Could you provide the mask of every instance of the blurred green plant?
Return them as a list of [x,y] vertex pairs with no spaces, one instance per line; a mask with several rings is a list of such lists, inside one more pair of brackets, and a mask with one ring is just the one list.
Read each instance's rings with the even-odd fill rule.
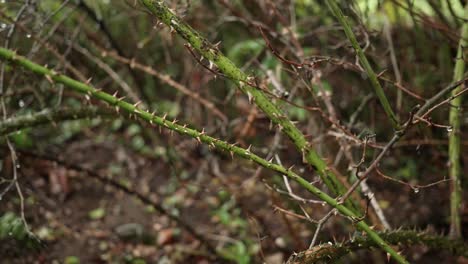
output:
[[39,248],[40,242],[33,234],[29,232],[24,224],[23,220],[14,213],[12,212],[7,212],[0,217],[0,241],[8,239],[12,239],[18,243],[22,246],[31,249]]

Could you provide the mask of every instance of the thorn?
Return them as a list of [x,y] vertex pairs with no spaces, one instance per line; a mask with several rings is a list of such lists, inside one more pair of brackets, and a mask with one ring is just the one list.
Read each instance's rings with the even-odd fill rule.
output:
[[141,105],[141,101],[139,101],[137,102],[133,105],[136,109],[140,103]]
[[121,101],[125,99],[126,97],[127,96],[123,96],[119,98],[118,97],[118,101]]
[[273,159],[273,158],[274,157],[270,158],[271,159],[267,161],[270,163],[272,163]]
[[250,104],[252,104],[252,101],[253,97],[250,92],[247,92],[248,99]]
[[251,149],[252,145],[249,145],[247,149],[245,149],[249,152],[251,152]]
[[233,151],[230,151],[231,158],[234,159],[234,155]]
[[292,170],[295,165],[294,164],[288,168],[288,170]]
[[54,83],[53,80],[50,75],[45,75],[45,77],[52,85]]
[[115,91],[112,95],[113,97],[117,97],[118,91]]
[[202,128],[202,132],[201,130],[200,135],[204,135],[205,133],[205,128]]
[[91,77],[87,80],[86,81],[85,83],[87,84],[91,84],[90,83],[92,79],[92,77]]
[[212,71],[214,64],[210,59],[209,64],[209,69],[211,69]]
[[218,42],[213,45],[214,47],[214,48],[218,49],[222,41],[220,41]]
[[172,122],[173,125],[177,123],[179,121],[176,119],[175,118]]

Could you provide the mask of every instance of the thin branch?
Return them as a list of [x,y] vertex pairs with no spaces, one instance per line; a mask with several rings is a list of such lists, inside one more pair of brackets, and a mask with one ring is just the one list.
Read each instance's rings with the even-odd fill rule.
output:
[[397,117],[393,111],[382,87],[378,80],[378,78],[371,66],[357,40],[346,18],[339,7],[337,2],[330,0],[326,0],[326,2],[333,14],[335,15],[342,26],[348,39],[355,50],[360,61],[368,76],[376,94],[384,110],[391,122],[393,127],[397,130],[401,128]]

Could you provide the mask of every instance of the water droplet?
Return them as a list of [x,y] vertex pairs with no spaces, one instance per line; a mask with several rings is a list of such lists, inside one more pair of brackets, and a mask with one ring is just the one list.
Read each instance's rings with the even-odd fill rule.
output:
[[11,236],[14,234],[11,232],[9,232],[8,235]]
[[0,26],[0,28],[5,29],[7,26],[7,24],[3,23],[1,23]]
[[320,204],[324,207],[326,204],[327,203],[323,202]]
[[31,38],[32,35],[31,34],[27,34],[26,37],[27,38]]
[[414,193],[419,193],[420,189],[419,191],[419,188],[415,188],[413,189]]
[[449,133],[453,131],[453,127],[450,126],[446,128],[447,132]]
[[26,105],[25,104],[23,100],[19,100],[18,105],[20,105],[18,106],[22,108]]
[[21,167],[20,164],[17,164],[16,167],[17,168],[19,169]]

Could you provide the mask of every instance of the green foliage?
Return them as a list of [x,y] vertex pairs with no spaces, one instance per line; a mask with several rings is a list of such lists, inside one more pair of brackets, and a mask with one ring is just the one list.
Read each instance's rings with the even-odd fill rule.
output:
[[216,209],[214,213],[219,219],[222,224],[227,226],[232,229],[236,230],[236,233],[245,233],[245,229],[247,226],[247,222],[243,218],[241,214],[241,209],[237,208],[234,199],[230,199],[223,203],[220,207]]
[[258,39],[254,39],[256,40],[247,40],[239,42],[237,44],[230,48],[227,54],[228,56],[235,64],[240,65],[244,64],[246,62],[250,59],[257,56],[263,49],[264,45],[263,41]]
[[33,145],[33,140],[30,135],[29,132],[32,130],[30,129],[25,129],[15,132],[17,133],[10,134],[10,138],[14,143],[17,146],[21,148],[31,148]]
[[248,264],[251,262],[251,258],[249,253],[248,251],[248,247],[241,241],[235,241],[234,243],[230,244],[225,248],[221,251],[226,258],[231,260],[238,264]]
[[399,167],[395,175],[397,177],[401,179],[410,180],[417,180],[418,170],[416,162],[412,159],[405,159],[405,162],[399,165]]
[[93,220],[97,220],[101,219],[105,217],[106,213],[105,209],[101,207],[100,207],[93,210],[91,210],[88,214],[89,218]]
[[24,224],[21,218],[17,216],[12,212],[7,212],[0,217],[0,241],[8,239],[12,239],[17,242],[21,245],[31,249],[39,247],[39,240],[30,233],[29,233]]

